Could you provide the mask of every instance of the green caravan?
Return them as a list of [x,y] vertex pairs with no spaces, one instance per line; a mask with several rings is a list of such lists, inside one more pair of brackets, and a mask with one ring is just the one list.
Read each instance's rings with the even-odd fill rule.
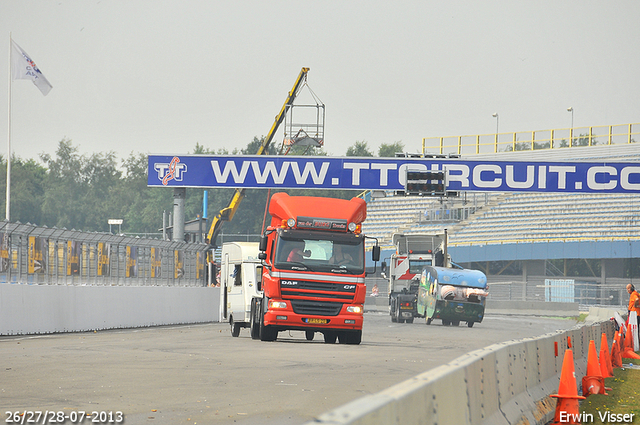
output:
[[441,319],[444,326],[452,325],[457,327],[463,320],[470,328],[476,323],[482,322],[484,315],[486,299],[488,292],[487,279],[484,273],[476,270],[460,269],[428,266],[423,268],[420,281],[417,309],[419,314],[424,316],[428,325],[435,319]]

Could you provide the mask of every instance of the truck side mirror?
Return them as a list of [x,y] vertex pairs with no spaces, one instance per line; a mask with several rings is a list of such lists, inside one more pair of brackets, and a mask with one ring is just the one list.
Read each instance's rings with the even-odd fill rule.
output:
[[382,261],[384,262],[381,262],[381,273],[386,273],[387,266],[386,262]]
[[262,260],[266,260],[267,257],[266,252],[259,252],[258,255],[258,259]]
[[379,245],[375,245],[372,249],[372,261],[376,262],[380,260],[380,247]]
[[263,253],[266,251],[267,247],[268,238],[265,236],[261,236],[259,244],[259,251],[262,251]]

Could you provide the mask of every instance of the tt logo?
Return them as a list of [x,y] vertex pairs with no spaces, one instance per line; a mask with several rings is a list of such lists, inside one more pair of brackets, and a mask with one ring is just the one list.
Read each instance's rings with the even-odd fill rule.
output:
[[165,163],[155,163],[154,168],[157,172],[158,179],[162,181],[163,185],[167,185],[170,180],[182,181],[184,175],[187,171],[187,164],[180,163],[180,159],[175,156],[169,164]]

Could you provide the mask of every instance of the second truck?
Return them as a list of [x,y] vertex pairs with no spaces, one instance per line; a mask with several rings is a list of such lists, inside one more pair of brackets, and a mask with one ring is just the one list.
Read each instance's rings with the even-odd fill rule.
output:
[[382,275],[389,281],[389,300],[391,321],[401,323],[412,323],[415,317],[422,317],[417,311],[417,296],[420,283],[420,277],[424,266],[449,266],[449,261],[445,264],[446,249],[445,244],[446,233],[420,234],[411,234],[395,233],[391,239],[397,251],[389,258],[388,270]]

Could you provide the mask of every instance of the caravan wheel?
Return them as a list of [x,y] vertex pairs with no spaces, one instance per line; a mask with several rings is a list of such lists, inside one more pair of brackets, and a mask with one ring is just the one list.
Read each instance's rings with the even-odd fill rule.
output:
[[233,316],[230,316],[229,323],[230,321],[231,333],[232,337],[238,337],[240,332],[240,326],[238,323],[234,323],[233,318]]

